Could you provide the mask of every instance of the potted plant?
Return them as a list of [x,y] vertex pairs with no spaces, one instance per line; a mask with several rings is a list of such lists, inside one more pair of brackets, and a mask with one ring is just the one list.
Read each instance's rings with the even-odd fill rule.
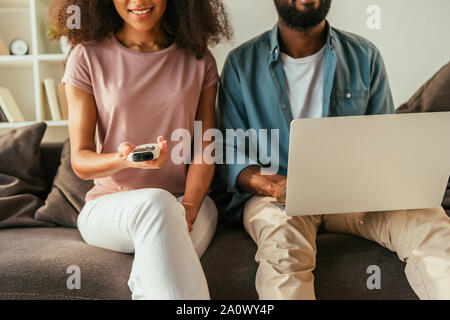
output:
[[56,28],[52,26],[50,26],[47,30],[47,36],[50,41],[59,40],[61,50],[64,55],[67,56],[70,52],[72,47],[70,42],[69,41],[67,36],[61,36],[58,40],[58,32]]

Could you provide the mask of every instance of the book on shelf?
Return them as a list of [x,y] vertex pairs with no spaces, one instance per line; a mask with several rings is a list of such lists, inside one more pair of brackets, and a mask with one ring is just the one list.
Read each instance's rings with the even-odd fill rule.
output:
[[0,109],[0,123],[9,122],[7,118],[2,109],[1,107]]
[[10,55],[8,47],[7,47],[5,42],[1,34],[0,35],[0,55]]
[[58,96],[59,103],[62,119],[63,120],[68,120],[68,103],[64,85],[61,83],[60,82],[57,86]]
[[41,103],[41,107],[42,119],[47,120],[51,120],[51,117],[48,102],[46,97],[46,93],[45,88],[43,80],[40,84],[40,91]]
[[46,93],[47,100],[50,111],[51,116],[53,121],[58,121],[62,120],[62,118],[58,97],[56,85],[54,79],[49,78],[44,80],[45,93]]
[[0,108],[8,121],[9,122],[23,122],[26,120],[25,119],[18,106],[14,98],[9,89],[2,87],[0,87]]

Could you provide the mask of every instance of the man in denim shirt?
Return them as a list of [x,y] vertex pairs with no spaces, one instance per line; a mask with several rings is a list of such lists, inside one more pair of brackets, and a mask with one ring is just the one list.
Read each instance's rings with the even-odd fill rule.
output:
[[[404,211],[301,217],[290,217],[271,203],[275,199],[280,202],[285,202],[290,122],[296,118],[310,118],[386,114],[395,113],[392,98],[382,57],[374,45],[361,37],[331,28],[326,19],[332,0],[274,0],[280,21],[273,29],[246,43],[231,52],[225,64],[219,94],[219,116],[223,131],[240,129],[244,132],[263,129],[276,130],[279,136],[279,158],[275,160],[277,171],[272,175],[262,174],[261,170],[267,162],[254,152],[249,152],[250,145],[244,145],[227,140],[226,151],[243,159],[245,163],[228,159],[222,171],[234,196],[227,213],[229,219],[243,223],[246,230],[258,246],[256,260],[259,264],[256,280],[256,288],[261,299],[315,299],[313,278],[316,250],[316,235],[319,228],[332,232],[352,234],[375,241],[397,253],[401,259],[407,263],[405,272],[412,287],[420,298],[450,298],[450,260],[443,243],[449,243],[450,233],[449,220],[442,208]],[[261,148],[261,137],[256,137],[257,146]],[[422,227],[425,220],[428,227]]]

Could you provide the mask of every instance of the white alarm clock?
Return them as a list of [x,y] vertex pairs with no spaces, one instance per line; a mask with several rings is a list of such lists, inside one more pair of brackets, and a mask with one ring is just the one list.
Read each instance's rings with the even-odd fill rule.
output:
[[27,55],[29,52],[29,48],[28,44],[25,40],[21,39],[15,39],[10,42],[9,50],[11,55]]

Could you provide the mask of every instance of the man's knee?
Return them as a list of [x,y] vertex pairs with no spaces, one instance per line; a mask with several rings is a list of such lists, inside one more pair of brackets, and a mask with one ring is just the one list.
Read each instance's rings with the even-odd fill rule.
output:
[[[270,214],[266,217],[263,213],[262,217],[257,214],[252,216],[247,226],[248,232],[258,247],[257,253],[254,259],[260,263],[267,263],[278,269],[287,269],[283,267],[287,265],[289,270],[304,270],[313,267],[315,264],[316,244],[315,246],[316,230],[314,223],[302,223],[301,219],[311,219],[311,217],[287,217],[283,212],[284,218],[276,219],[271,219]],[[278,214],[274,213],[275,217]],[[273,210],[280,210],[276,208]]]
[[414,210],[414,211],[418,211],[422,214],[429,217],[432,217],[432,219],[441,219],[448,220],[449,218],[446,213],[443,207],[442,206],[435,208],[418,210]]
[[369,220],[364,219],[370,223],[365,224],[368,231],[373,232],[378,241],[392,250],[404,256],[408,256],[410,251],[419,246],[427,239],[438,237],[448,237],[450,234],[450,220],[441,206],[437,208],[394,211],[368,214]]
[[436,208],[425,209],[409,210],[407,211],[408,213],[406,217],[405,227],[407,228],[412,227],[410,228],[419,227],[425,227],[429,226],[429,227],[434,229],[435,227],[440,226],[450,228],[450,220],[442,207],[438,207]]
[[267,197],[256,196],[247,201],[244,208],[244,215],[243,219],[244,227],[248,234],[253,237],[253,234],[262,228],[279,225],[283,224],[287,217],[285,213],[280,209],[271,203],[274,199]]
[[409,228],[408,232],[415,233],[417,238],[427,239],[431,237],[436,237],[442,239],[445,243],[450,237],[450,219],[442,207],[437,208],[417,210],[412,210],[409,215],[409,218],[406,224],[406,228]]

